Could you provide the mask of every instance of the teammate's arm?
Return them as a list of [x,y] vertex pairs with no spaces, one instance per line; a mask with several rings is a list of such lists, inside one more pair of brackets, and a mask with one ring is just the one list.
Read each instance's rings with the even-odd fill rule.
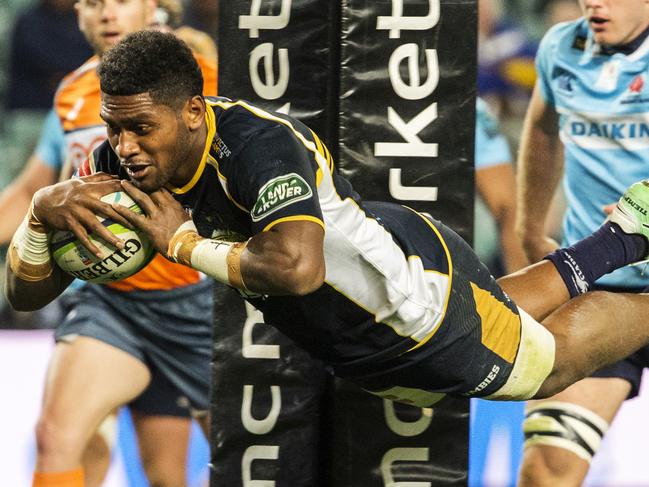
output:
[[498,228],[502,256],[504,260],[507,273],[511,273],[528,265],[527,259],[515,230],[516,214],[516,186],[515,177],[512,165],[509,161],[476,170],[476,188],[494,219]]
[[4,246],[8,244],[27,212],[34,193],[39,189],[55,182],[57,175],[55,169],[44,161],[38,154],[34,152],[29,159],[26,166],[16,179],[0,193],[0,213],[2,217],[0,221],[0,245]]
[[563,159],[561,155],[561,143],[558,136],[558,116],[552,106],[544,100],[537,82],[529,104],[522,131],[517,168],[519,181],[517,217],[517,231],[530,261],[537,261],[559,245],[546,235],[545,225],[550,206],[557,187],[561,179],[563,170]]
[[0,213],[3,217],[0,221],[0,245],[6,246],[19,226],[28,209],[34,193],[41,188],[56,182],[58,170],[63,165],[64,132],[56,113],[52,110],[48,114],[43,123],[37,146],[33,153],[28,160],[24,168],[15,180],[0,193]]

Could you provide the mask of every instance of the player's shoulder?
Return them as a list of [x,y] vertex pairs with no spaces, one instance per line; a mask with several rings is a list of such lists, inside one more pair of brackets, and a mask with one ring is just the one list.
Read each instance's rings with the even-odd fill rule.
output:
[[100,61],[97,56],[93,56],[79,67],[64,77],[58,86],[55,97],[60,97],[65,94],[75,91],[86,90],[90,87],[95,87],[99,88],[98,79],[96,71]]
[[571,21],[558,23],[553,26],[546,32],[541,41],[539,48],[539,55],[552,55],[552,56],[583,53],[587,45],[589,31],[587,21],[583,18]]
[[118,175],[122,178],[125,178],[125,175],[121,169],[119,158],[115,153],[110,145],[108,139],[99,145],[79,167],[79,176],[85,176],[100,172],[104,172],[109,174]]
[[296,120],[289,116],[269,110],[263,108],[245,100],[234,100],[224,97],[206,97],[206,102],[214,112],[219,133],[223,138],[248,139],[252,136],[268,130],[280,128],[280,132],[290,133],[295,131],[295,127],[300,124]]
[[216,71],[217,67],[217,63],[215,58],[213,59],[202,54],[201,53],[193,52],[195,58],[201,69],[205,71],[205,70]]

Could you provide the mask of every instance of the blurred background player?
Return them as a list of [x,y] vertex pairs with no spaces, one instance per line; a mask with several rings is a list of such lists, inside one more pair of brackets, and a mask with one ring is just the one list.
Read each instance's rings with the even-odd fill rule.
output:
[[516,188],[515,175],[510,148],[506,138],[500,132],[498,122],[483,99],[478,97],[476,107],[475,160],[476,180],[476,216],[475,243],[476,251],[483,262],[487,263],[492,273],[497,277],[508,274],[528,265],[527,259],[515,230],[516,208]]
[[[207,410],[211,337],[212,287],[195,272],[172,264],[159,255],[147,268],[133,278],[106,288],[89,285],[77,293],[64,298],[62,306],[68,313],[65,321],[56,330],[57,343],[47,377],[43,407],[37,430],[38,453],[34,486],[98,486],[106,472],[111,434],[110,420],[102,422],[118,406],[135,398],[150,384],[144,394],[130,404],[144,468],[153,486],[185,486],[185,469],[190,422],[188,406]],[[95,69],[103,52],[125,35],[152,24],[157,5],[151,0],[83,0],[77,4],[79,26],[97,54],[63,80],[55,96],[55,110],[48,116],[41,142],[22,173],[0,196],[0,207],[3,217],[0,228],[0,242],[7,242],[36,190],[72,173],[94,147],[106,138],[106,129],[99,115],[100,91]],[[216,94],[216,70],[214,61],[199,57],[205,80],[205,94]],[[192,359],[182,357],[183,347],[192,347]],[[106,304],[115,300],[130,308],[119,309]],[[82,451],[90,440],[84,456],[85,475],[80,467]],[[181,359],[189,362],[189,369],[177,364]],[[189,398],[182,396],[188,388],[192,392]]]
[[[158,7],[154,16],[154,22],[152,26],[162,31],[173,31],[180,38],[188,44],[193,51],[209,59],[217,60],[217,52],[216,43],[210,35],[203,31],[187,25],[182,25],[183,17],[183,5],[181,0],[158,0]],[[219,2],[213,2],[215,5]]]
[[5,105],[8,110],[48,110],[52,105],[52,99],[58,84],[65,75],[77,67],[92,54],[92,50],[76,26],[74,7],[76,0],[40,0],[20,13],[14,25],[10,40],[9,74]]
[[486,101],[499,121],[504,134],[515,150],[520,132],[520,125],[535,81],[534,58],[537,46],[536,41],[529,36],[525,27],[517,18],[509,15],[502,0],[479,0],[478,5],[478,68],[477,89],[478,95]]
[[[476,201],[474,237],[474,247],[481,260],[486,263],[493,275],[498,277],[511,273],[528,265],[527,259],[515,230],[516,206],[516,185],[513,161],[508,141],[500,131],[498,122],[484,101],[478,97],[476,107],[475,153]],[[487,464],[487,446],[490,438],[510,428],[509,422],[523,419],[523,406],[516,402],[497,402],[471,399],[471,419],[469,485],[478,487],[484,484],[482,476]],[[510,455],[505,463],[509,471],[501,476],[514,480],[520,462],[520,435],[511,434],[506,439]]]
[[[520,173],[519,230],[528,256],[533,262],[556,248],[558,243],[547,235],[545,227],[547,213],[554,190],[562,179],[567,201],[564,223],[564,245],[573,243],[599,226],[606,216],[605,207],[618,199],[628,184],[649,174],[649,136],[645,121],[649,111],[649,86],[647,82],[649,62],[649,0],[580,0],[584,18],[555,26],[544,37],[537,56],[538,78],[525,121],[518,164]],[[529,404],[524,428],[526,439],[519,485],[526,486],[581,485],[603,436],[624,400],[637,395],[643,368],[649,364],[649,349],[645,348],[625,360],[575,384],[549,400]],[[640,265],[621,269],[597,281],[600,288],[628,292],[640,290],[649,285],[649,278]]]

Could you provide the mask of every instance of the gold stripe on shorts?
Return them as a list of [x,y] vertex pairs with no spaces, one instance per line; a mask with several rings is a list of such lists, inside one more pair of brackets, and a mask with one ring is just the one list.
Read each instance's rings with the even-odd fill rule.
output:
[[510,364],[514,362],[520,342],[521,336],[521,326],[520,317],[509,309],[506,305],[497,299],[489,292],[480,288],[472,282],[471,284],[476,304],[476,309],[481,319],[482,324],[481,329],[482,334],[481,340],[484,345]]

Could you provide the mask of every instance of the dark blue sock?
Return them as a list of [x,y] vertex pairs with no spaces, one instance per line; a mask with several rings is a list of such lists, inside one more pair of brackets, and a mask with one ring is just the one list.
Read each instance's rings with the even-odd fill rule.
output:
[[581,240],[569,247],[556,250],[544,258],[551,261],[557,269],[568,289],[572,297],[587,292],[595,281],[604,275],[624,266],[642,259],[649,253],[649,243],[645,237],[637,234],[628,234],[622,231],[616,223],[607,222],[590,236]]

